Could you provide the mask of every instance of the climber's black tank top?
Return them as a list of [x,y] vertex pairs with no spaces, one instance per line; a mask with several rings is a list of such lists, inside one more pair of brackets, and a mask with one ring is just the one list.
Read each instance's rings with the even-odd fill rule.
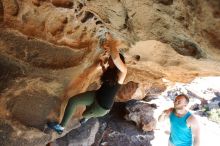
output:
[[121,85],[118,83],[113,84],[109,84],[109,82],[103,82],[102,86],[96,91],[96,97],[98,104],[102,107],[107,110],[111,109],[112,105],[113,107],[115,97],[117,93],[117,92]]

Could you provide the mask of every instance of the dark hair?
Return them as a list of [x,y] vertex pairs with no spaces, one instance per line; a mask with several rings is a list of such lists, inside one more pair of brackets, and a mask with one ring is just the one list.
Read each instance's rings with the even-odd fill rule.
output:
[[119,52],[120,59],[121,59],[124,64],[125,62],[125,57],[120,53]]
[[181,95],[175,96],[177,97],[181,96],[185,98],[188,105],[189,101],[189,97],[188,96],[184,94],[179,94]]
[[[115,65],[113,68],[109,68],[109,66],[107,69],[103,74],[101,78],[102,81],[104,82],[108,82],[110,84],[114,84],[118,82],[118,74],[119,70]],[[121,59],[123,63],[125,63],[125,59],[123,55],[120,53],[119,52],[120,59]],[[109,59],[111,59],[110,57]]]

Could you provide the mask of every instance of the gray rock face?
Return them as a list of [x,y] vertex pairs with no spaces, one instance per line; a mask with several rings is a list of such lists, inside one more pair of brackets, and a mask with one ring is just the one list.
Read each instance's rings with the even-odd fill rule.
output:
[[100,127],[99,131],[96,135],[96,140],[93,146],[101,146],[99,145],[106,146],[117,146],[126,145],[131,146],[135,145],[140,146],[151,146],[150,142],[154,137],[154,133],[153,131],[149,132],[145,132],[139,128],[136,124],[130,121],[128,121],[123,118],[126,113],[126,109],[125,108],[126,104],[118,103],[116,103],[113,108],[111,112],[106,116],[105,117],[100,119]]
[[153,112],[156,108],[156,105],[146,103],[137,101],[130,101],[128,105],[126,106],[127,114],[125,116],[126,120],[132,121],[136,123],[136,125],[140,127],[142,130],[147,131],[153,131],[155,129],[156,125],[156,118],[155,120],[153,116]]
[[[117,146],[126,145],[131,146],[135,145],[140,146],[151,146],[150,142],[154,137],[154,133],[153,131],[147,132],[145,132],[138,127],[137,125],[130,121],[126,121],[122,116],[126,114],[125,105],[126,104],[120,103],[115,103],[111,112],[107,115],[105,117],[99,118],[98,122],[97,119],[91,119],[80,127],[71,131],[63,137],[59,139],[58,138],[55,142],[49,143],[53,146],[86,146],[90,145],[95,146]],[[99,125],[97,130],[97,124]]]
[[88,121],[80,127],[71,131],[63,137],[56,140],[55,142],[51,143],[54,146],[88,146],[92,145],[95,141],[95,136],[98,131],[99,127],[99,123],[97,119],[91,119]]
[[[117,49],[124,52],[128,69],[128,73],[125,82],[117,97],[117,101],[127,101],[131,99],[142,99],[147,95],[158,94],[166,89],[165,78],[174,82],[189,82],[193,79],[198,76],[220,75],[220,43],[219,0],[206,1],[190,0],[125,0],[121,1],[117,0],[14,0],[0,0],[0,109],[1,125],[0,133],[1,145],[43,145],[50,141],[52,141],[60,136],[54,133],[46,134],[43,131],[45,125],[48,120],[55,120],[59,121],[62,116],[60,109],[65,109],[61,104],[65,102],[68,98],[85,91],[99,88],[102,71],[98,61],[104,58],[105,51],[99,46],[104,32],[109,31],[113,36],[113,41],[117,42]],[[139,120],[129,118],[139,126],[148,123],[150,126],[145,129],[153,129],[155,122],[151,119],[145,119],[143,113],[136,113],[131,116]],[[131,135],[118,131],[112,133],[112,146],[113,144],[113,138],[123,144],[123,142],[117,139],[117,135],[121,135],[122,139],[132,141]],[[76,121],[80,118],[84,108],[78,108],[74,121]],[[145,105],[142,105],[136,109],[144,110]],[[97,72],[93,73],[94,68],[90,68],[96,65]],[[67,131],[74,127],[75,122]],[[109,55],[108,52],[105,61]],[[146,107],[151,111],[150,107]]]
[[124,145],[131,146],[135,145],[139,146],[143,145],[147,146],[151,146],[150,141],[154,138],[153,133],[154,132],[144,132],[139,129],[134,125],[131,123],[124,121],[117,120],[113,120],[113,121],[108,123],[108,127],[106,128],[104,134],[103,132],[103,137],[101,143],[100,141],[100,145],[107,146],[117,146]]

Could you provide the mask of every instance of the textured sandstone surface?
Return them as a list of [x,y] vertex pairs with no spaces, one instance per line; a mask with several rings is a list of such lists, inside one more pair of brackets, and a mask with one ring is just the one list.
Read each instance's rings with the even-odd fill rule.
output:
[[[202,1],[196,0],[137,0],[76,0],[0,0],[0,113],[0,145],[43,145],[55,139],[59,136],[54,133],[43,133],[44,125],[48,119],[58,119],[59,113],[56,107],[63,102],[66,89],[71,88],[71,96],[89,90],[93,90],[98,88],[100,84],[100,76],[103,72],[98,64],[95,71],[89,68],[96,64],[99,59],[103,57],[103,49],[99,47],[100,35],[106,30],[113,34],[114,40],[123,41],[128,47],[118,48],[123,51],[125,55],[128,68],[128,74],[126,78],[125,84],[119,92],[117,97],[117,101],[127,101],[131,99],[142,99],[146,96],[158,94],[165,90],[167,85],[166,80],[177,82],[190,82],[197,76],[220,75],[220,2],[216,0],[211,1],[207,0]],[[85,107],[79,107],[77,112],[67,132],[78,124],[77,120],[80,116]],[[69,86],[74,80],[77,86]],[[50,115],[52,111],[55,115]]]

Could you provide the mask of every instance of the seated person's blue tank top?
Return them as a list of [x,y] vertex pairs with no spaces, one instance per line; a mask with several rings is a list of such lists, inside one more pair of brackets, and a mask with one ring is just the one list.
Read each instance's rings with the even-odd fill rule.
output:
[[177,117],[174,112],[171,112],[170,117],[171,131],[169,139],[171,143],[175,146],[192,146],[192,134],[191,127],[190,129],[187,125],[187,120],[190,116],[191,114],[192,113],[188,112],[182,117]]

